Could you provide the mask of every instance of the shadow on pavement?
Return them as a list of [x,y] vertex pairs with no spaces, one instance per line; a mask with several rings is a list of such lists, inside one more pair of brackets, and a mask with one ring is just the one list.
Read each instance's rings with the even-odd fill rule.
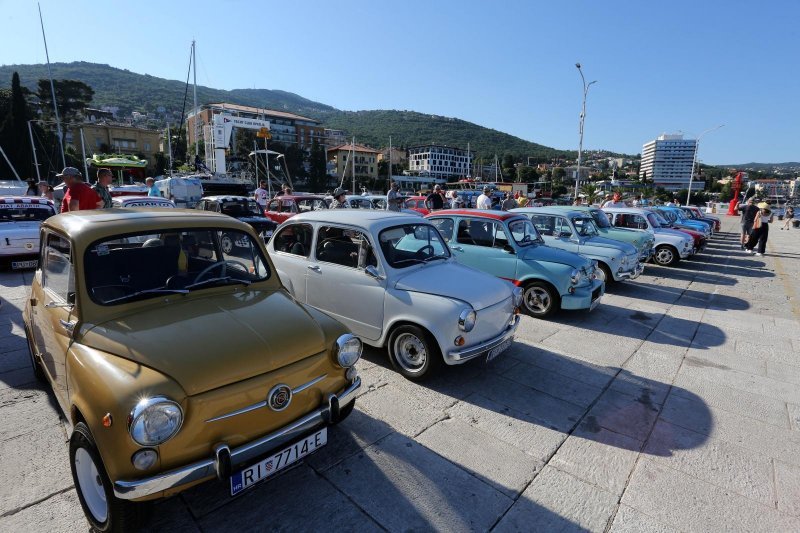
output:
[[710,305],[723,310],[746,310],[750,308],[750,304],[745,300],[737,297],[720,294],[714,294],[707,292],[660,285],[638,281],[633,283],[621,285],[614,293],[632,298],[638,298],[643,300],[700,309],[704,309]]

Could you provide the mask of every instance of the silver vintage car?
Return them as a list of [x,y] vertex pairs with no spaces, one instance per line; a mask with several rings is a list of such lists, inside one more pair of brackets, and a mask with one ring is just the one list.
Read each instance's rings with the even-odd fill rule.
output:
[[365,343],[378,347],[387,346],[393,368],[409,379],[422,380],[446,365],[455,365],[481,356],[490,361],[510,345],[520,319],[521,290],[502,280],[457,263],[437,229],[428,221],[414,215],[374,210],[344,209],[299,214],[280,226],[267,248],[283,282],[300,302],[307,303],[329,314],[343,323]]

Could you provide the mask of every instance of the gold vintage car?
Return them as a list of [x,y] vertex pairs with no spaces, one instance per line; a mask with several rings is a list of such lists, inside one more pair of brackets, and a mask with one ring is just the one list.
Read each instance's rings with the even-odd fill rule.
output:
[[[51,217],[42,225],[40,261],[23,317],[36,377],[49,382],[72,430],[69,449],[73,477],[86,516],[95,530],[121,530],[137,522],[138,502],[167,496],[214,477],[229,482],[232,496],[327,444],[327,425],[338,423],[351,413],[361,381],[354,367],[361,354],[361,343],[328,315],[296,302],[283,287],[259,239],[248,225],[223,215],[192,210],[118,209],[74,212]],[[242,245],[225,254],[220,243],[223,234],[234,235]]]

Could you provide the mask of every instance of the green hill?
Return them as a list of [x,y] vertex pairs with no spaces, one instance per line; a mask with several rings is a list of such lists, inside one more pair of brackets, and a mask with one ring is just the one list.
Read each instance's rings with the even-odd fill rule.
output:
[[[435,143],[466,148],[468,143],[478,156],[488,158],[509,153],[519,157],[550,157],[572,153],[547,147],[492,129],[483,127],[460,119],[407,111],[383,110],[347,112],[285,91],[261,89],[236,89],[230,91],[198,86],[198,103],[227,102],[293,112],[319,119],[327,127],[345,130],[356,137],[357,142],[379,147],[386,146],[391,135],[395,146],[410,146],[416,144]],[[179,115],[184,102],[185,82],[160,78],[100,64],[84,62],[51,64],[54,79],[77,79],[91,86],[95,91],[93,107],[111,106],[119,108],[119,113],[124,116],[133,111],[156,112],[162,106],[173,118]],[[13,71],[19,72],[22,84],[34,90],[39,79],[47,78],[47,65],[0,65],[0,88],[9,87]],[[192,92],[188,96],[187,111],[191,106]]]

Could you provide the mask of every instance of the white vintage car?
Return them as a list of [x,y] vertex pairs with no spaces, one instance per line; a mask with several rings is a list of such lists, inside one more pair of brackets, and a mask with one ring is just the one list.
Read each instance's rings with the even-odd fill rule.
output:
[[521,290],[502,280],[457,263],[438,231],[430,222],[417,216],[376,210],[347,209],[320,211],[298,214],[280,226],[267,247],[282,281],[299,302],[307,303],[338,319],[367,344],[377,347],[388,346],[390,360],[395,369],[410,380],[421,380],[433,374],[445,365],[456,365],[481,356],[490,361],[510,346],[520,319]]
[[112,205],[116,208],[150,208],[154,207],[159,208],[175,208],[176,206],[174,202],[168,199],[160,197],[142,196],[117,196],[112,198]]
[[44,198],[8,196],[0,197],[0,259],[13,269],[35,268],[38,264],[39,246],[39,231],[42,221],[55,214],[53,201]]

